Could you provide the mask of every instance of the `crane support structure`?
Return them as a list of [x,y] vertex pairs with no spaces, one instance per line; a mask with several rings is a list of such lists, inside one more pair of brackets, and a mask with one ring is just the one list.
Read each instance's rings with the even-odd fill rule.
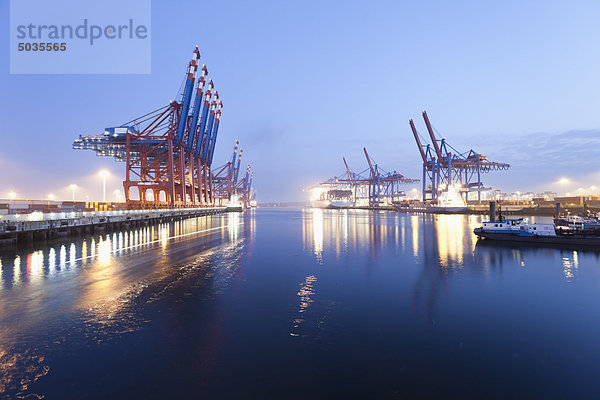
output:
[[507,170],[510,166],[509,164],[489,161],[486,157],[472,150],[462,153],[453,148],[444,138],[438,140],[427,114],[424,110],[423,118],[431,143],[422,144],[421,138],[412,119],[408,121],[423,162],[423,172],[422,189],[423,201],[437,201],[441,192],[447,191],[450,186],[457,188],[466,203],[481,202],[481,193],[490,189],[485,188],[481,180],[481,174],[493,171]]
[[[106,128],[100,135],[81,135],[73,142],[73,148],[92,150],[99,156],[111,156],[117,161],[125,162],[125,179],[123,183],[126,202],[130,208],[194,207],[223,204],[222,193],[215,193],[215,178],[211,169],[223,105],[211,79],[207,85],[208,69],[203,65],[198,76],[200,53],[196,45],[186,72],[184,88],[178,101],[171,101],[167,105],[118,126]],[[235,182],[227,187],[235,190]],[[244,182],[245,187],[250,187],[249,182]]]

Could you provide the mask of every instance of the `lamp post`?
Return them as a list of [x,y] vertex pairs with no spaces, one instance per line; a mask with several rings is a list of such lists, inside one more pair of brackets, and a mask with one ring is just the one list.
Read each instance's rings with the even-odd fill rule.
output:
[[72,190],[72,201],[75,202],[75,191],[77,187],[77,185],[75,184],[71,184],[70,186]]
[[106,180],[109,175],[109,172],[105,170],[99,171],[102,178],[103,184],[103,203],[107,202],[106,201]]
[[559,183],[563,185],[563,193],[566,198],[566,190],[565,185],[569,183],[570,182],[568,178],[564,178],[564,177],[559,180]]
[[16,197],[16,193],[14,191],[10,191],[12,192],[9,192],[9,197],[12,199],[10,200],[14,200]]

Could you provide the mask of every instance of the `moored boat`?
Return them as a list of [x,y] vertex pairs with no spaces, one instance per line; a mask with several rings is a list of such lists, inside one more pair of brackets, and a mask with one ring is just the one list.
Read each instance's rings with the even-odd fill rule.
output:
[[530,224],[526,218],[511,219],[507,219],[500,217],[498,221],[492,221],[484,222],[482,227],[474,228],[474,233],[480,239],[510,242],[524,242],[531,243],[546,244],[598,246],[600,250],[600,235],[594,230],[588,230],[569,227],[557,227],[553,224],[540,224],[538,223]]

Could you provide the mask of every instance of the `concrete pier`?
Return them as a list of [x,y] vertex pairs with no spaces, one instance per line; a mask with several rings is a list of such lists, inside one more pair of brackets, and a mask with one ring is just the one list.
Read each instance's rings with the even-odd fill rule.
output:
[[4,215],[0,216],[0,246],[30,243],[52,239],[62,236],[72,236],[93,233],[99,231],[114,230],[172,221],[195,217],[217,214],[226,212],[226,207],[206,208],[158,209],[148,210],[130,210],[87,212],[34,213],[30,214]]

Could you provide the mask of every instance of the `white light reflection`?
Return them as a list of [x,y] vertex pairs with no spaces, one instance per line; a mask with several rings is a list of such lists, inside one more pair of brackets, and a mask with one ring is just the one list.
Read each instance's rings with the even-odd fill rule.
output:
[[[48,260],[49,275],[51,276],[55,274],[56,262],[56,252],[54,248],[53,247],[49,249]],[[85,247],[85,243],[84,241],[84,245]]]
[[229,240],[231,241],[235,241],[238,239],[239,233],[239,226],[241,225],[240,220],[240,214],[236,212],[233,212],[228,214],[227,223],[229,236]]
[[[108,234],[105,239],[99,238],[98,246],[95,246],[92,240],[92,254],[86,258],[82,257],[74,260],[76,261],[80,261],[84,259],[89,259],[94,258],[97,254],[99,259],[104,262],[108,261],[112,253],[119,251],[132,249],[138,247],[145,247],[151,244],[160,243],[162,239],[153,240],[146,243],[138,244],[122,248],[111,248],[110,237]],[[220,226],[216,227],[168,237],[167,240],[171,240],[183,237],[194,235],[201,233],[218,230],[225,230],[229,226]],[[64,244],[61,250],[61,255],[64,249]],[[97,252],[93,251],[97,247]],[[61,259],[61,263],[63,263],[62,258]],[[244,223],[239,223],[240,225]]]
[[74,243],[71,243],[69,254],[70,266],[76,267],[75,266],[76,258],[76,247]]
[[312,211],[313,237],[313,250],[318,262],[321,264],[323,263],[322,257],[323,245],[323,210],[319,208],[313,208]]
[[101,237],[98,246],[97,250],[98,256],[98,260],[103,264],[107,264],[110,259],[111,255],[111,244],[109,240],[103,240]]
[[20,256],[16,256],[14,260],[13,275],[13,285],[18,285],[21,281],[21,260]]
[[90,258],[94,258],[96,254],[96,243],[95,239],[92,239],[90,246],[90,250],[91,254],[89,257]]
[[412,234],[412,240],[413,256],[416,258],[418,254],[419,240],[419,216],[414,215],[410,217],[410,221]]
[[299,333],[295,332],[300,326],[304,321],[304,317],[303,319],[302,316],[314,300],[310,297],[315,294],[314,290],[314,284],[318,279],[313,275],[311,275],[306,277],[305,281],[300,284],[300,288],[297,294],[300,298],[300,302],[299,311],[300,316],[293,321],[293,331],[289,334],[296,337],[301,335]]
[[562,271],[564,276],[567,281],[571,281],[574,277],[579,267],[579,263],[577,251],[573,251],[572,258],[567,257],[563,257],[561,261],[562,261],[562,265],[563,269]]
[[162,248],[164,248],[167,246],[168,240],[168,233],[169,235],[168,229],[168,225],[167,227],[166,225],[162,227],[160,231],[160,239]]
[[65,265],[66,261],[66,248],[64,244],[62,244],[60,249],[59,256],[59,266],[61,267]]
[[39,281],[43,278],[44,255],[42,250],[39,250],[32,253],[28,256],[28,261],[29,279],[31,283]]

